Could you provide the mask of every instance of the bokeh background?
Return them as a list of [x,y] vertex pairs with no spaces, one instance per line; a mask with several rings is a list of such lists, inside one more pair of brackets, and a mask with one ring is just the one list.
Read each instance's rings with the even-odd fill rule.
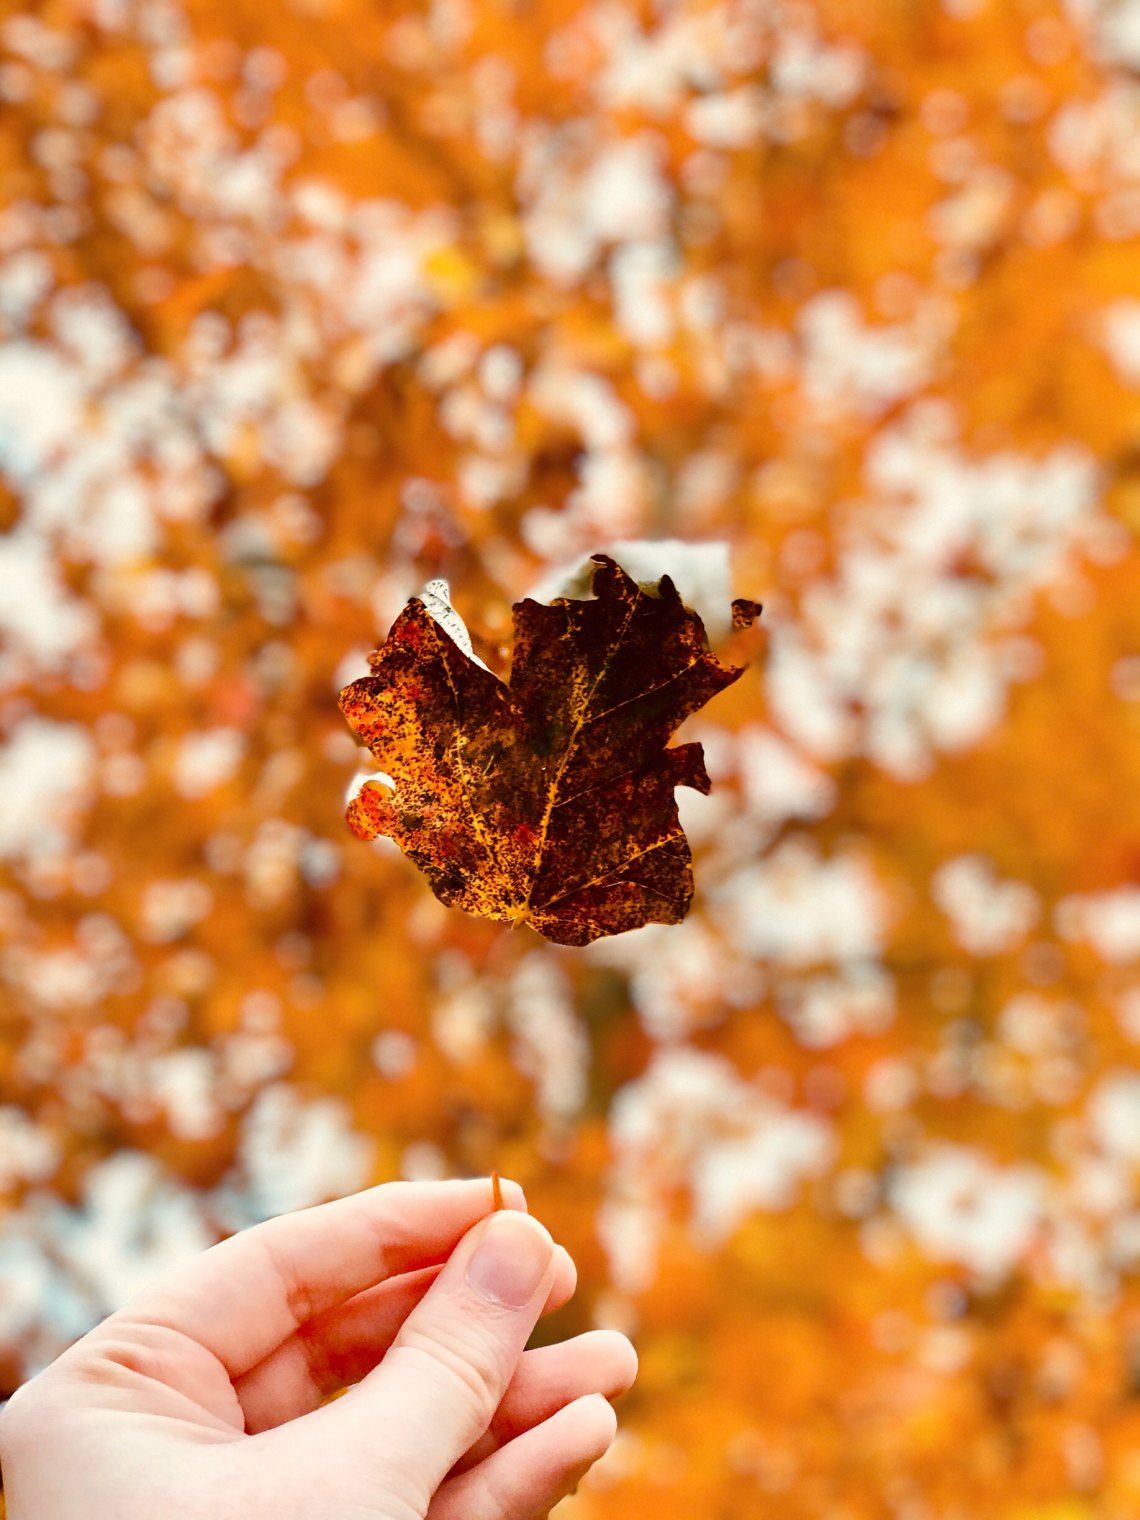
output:
[[[559,1516],[819,1520],[1125,1520],[1140,1509],[1140,552],[1140,5],[1133,0],[210,0],[8,0],[0,32],[0,1377],[11,1390],[156,1269],[251,1221],[384,1179],[503,1170],[579,1259],[582,1289],[549,1333],[615,1324],[634,1335],[643,1367],[615,1448]],[[620,540],[729,546],[726,593],[765,600],[763,659],[684,731],[705,741],[715,792],[682,800],[696,859],[697,899],[688,920],[568,951],[441,908],[408,862],[347,835],[342,802],[358,756],[334,698],[424,579],[442,574],[481,648],[509,647],[510,603],[553,574]]]

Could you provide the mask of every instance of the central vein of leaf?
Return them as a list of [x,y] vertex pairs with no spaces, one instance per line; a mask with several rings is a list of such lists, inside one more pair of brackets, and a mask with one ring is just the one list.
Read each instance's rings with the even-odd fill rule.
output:
[[529,914],[533,892],[562,778],[576,747],[580,733],[589,715],[592,700],[616,653],[624,640],[641,599],[639,590],[630,605],[625,619],[610,647],[597,674],[578,702],[576,720],[565,745],[557,769],[548,786],[546,807],[538,830],[538,837],[524,912]]

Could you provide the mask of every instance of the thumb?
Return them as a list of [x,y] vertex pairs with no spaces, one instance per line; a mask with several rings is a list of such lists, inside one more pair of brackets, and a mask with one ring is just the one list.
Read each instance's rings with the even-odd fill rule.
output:
[[543,1225],[517,1209],[491,1213],[463,1237],[434,1284],[408,1316],[382,1361],[349,1395],[315,1413],[337,1423],[337,1441],[350,1446],[375,1475],[377,1487],[398,1501],[397,1513],[424,1514],[436,1490],[451,1468],[486,1430],[504,1394],[550,1290],[556,1271],[554,1243]]

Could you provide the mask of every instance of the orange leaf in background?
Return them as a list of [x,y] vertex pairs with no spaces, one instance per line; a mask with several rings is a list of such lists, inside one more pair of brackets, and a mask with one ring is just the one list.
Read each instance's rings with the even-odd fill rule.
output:
[[[676,923],[686,916],[693,894],[691,857],[672,791],[678,784],[710,790],[700,743],[665,748],[678,725],[741,675],[743,667],[724,666],[711,653],[700,617],[684,605],[668,576],[651,588],[639,586],[612,559],[598,555],[590,600],[522,601],[514,606],[514,654],[509,686],[459,646],[417,597],[403,609],[383,647],[369,658],[373,673],[341,691],[341,710],[394,785],[367,783],[348,808],[348,824],[362,840],[390,835],[421,870],[441,902],[488,918],[528,924],[552,941],[576,946],[653,922]],[[752,622],[758,610],[753,603],[734,603],[734,623]]]

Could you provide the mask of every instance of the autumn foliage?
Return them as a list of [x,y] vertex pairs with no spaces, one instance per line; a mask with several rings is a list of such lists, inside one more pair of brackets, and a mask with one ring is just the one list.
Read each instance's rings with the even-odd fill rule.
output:
[[[577,1520],[781,1515],[782,1520],[1131,1520],[1140,1505],[1140,452],[1140,84],[1134,0],[622,0],[392,0],[42,0],[0,10],[0,1369],[12,1388],[152,1269],[258,1217],[388,1177],[503,1171],[579,1261],[580,1291],[551,1333],[615,1322],[634,1334],[642,1364],[614,1452],[565,1508]],[[569,947],[442,904],[398,850],[352,837],[343,808],[364,753],[336,704],[392,626],[431,633],[407,602],[443,576],[492,676],[459,667],[492,712],[510,702],[513,605],[551,621],[546,584],[600,551],[645,583],[667,573],[710,628],[736,595],[763,599],[764,659],[656,743],[658,760],[700,743],[712,791],[655,785],[687,837],[696,889],[687,917]],[[551,800],[526,766],[524,824]],[[352,816],[403,804],[366,789]],[[517,912],[522,890],[497,881],[495,904]],[[415,853],[418,825],[381,811]],[[478,757],[493,788],[507,748]]]

